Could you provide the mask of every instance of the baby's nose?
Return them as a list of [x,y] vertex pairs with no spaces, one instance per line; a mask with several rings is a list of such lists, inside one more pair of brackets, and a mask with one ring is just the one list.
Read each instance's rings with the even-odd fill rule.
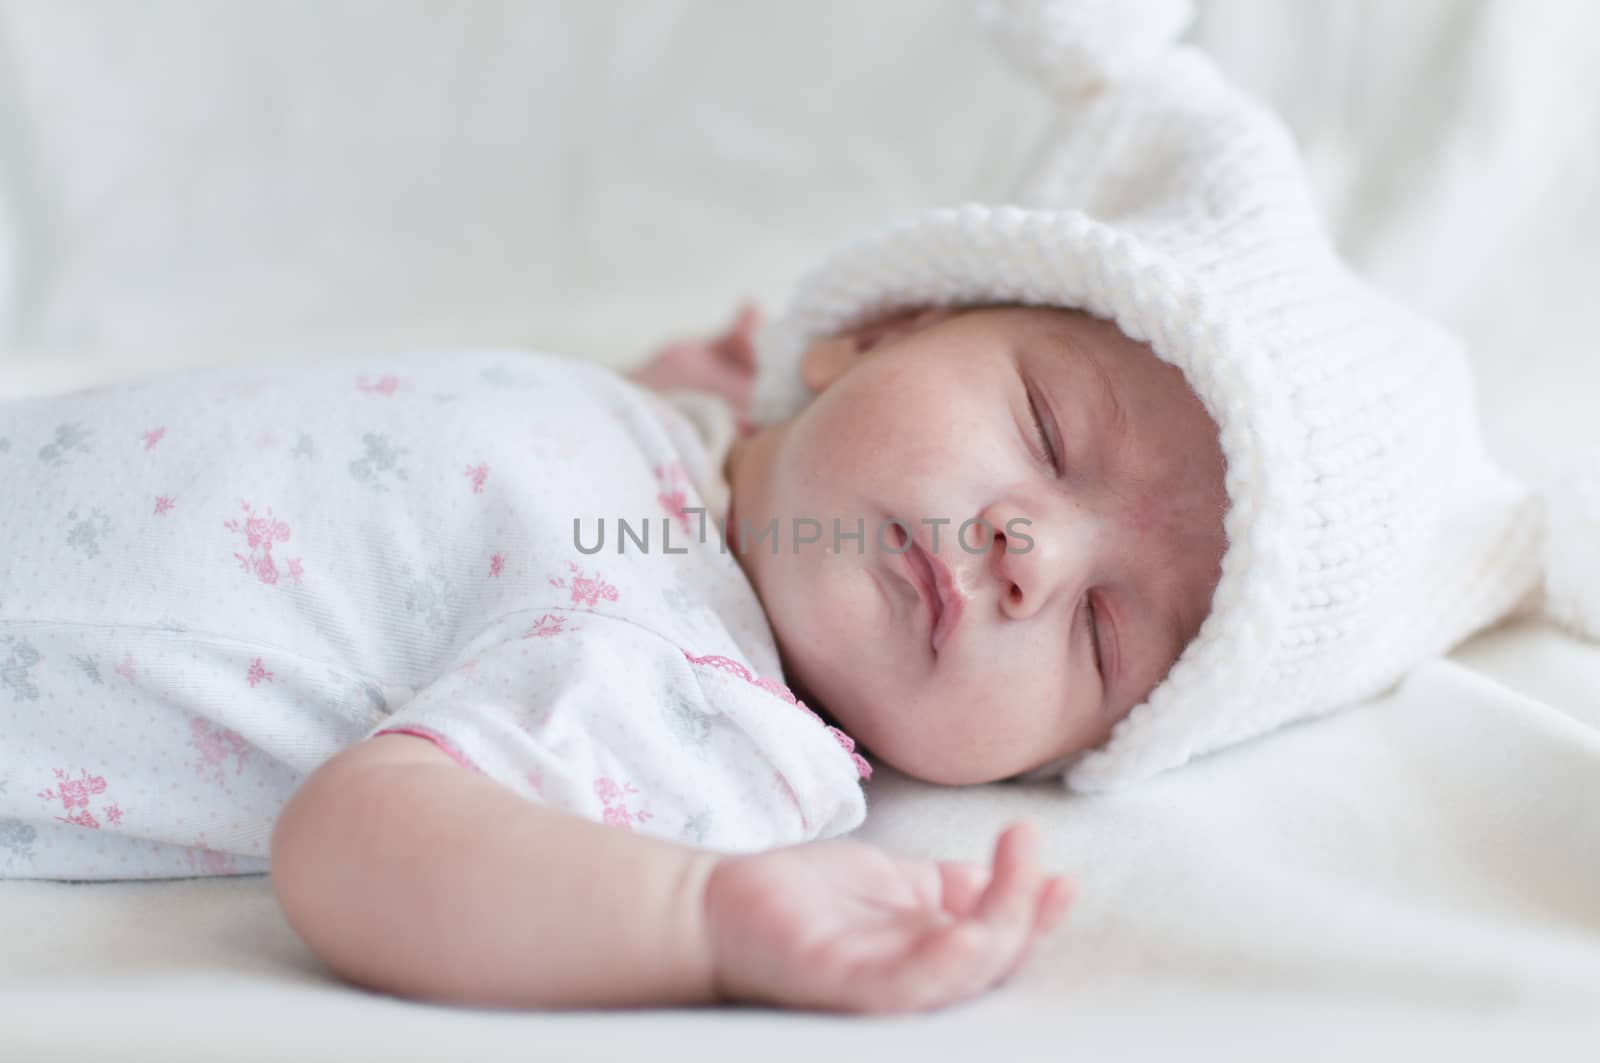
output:
[[1041,610],[1064,586],[1081,587],[1092,568],[1093,531],[1087,519],[1059,520],[1043,523],[1021,515],[1015,515],[995,524],[986,560],[996,582],[1001,606],[1010,615],[1020,618]]

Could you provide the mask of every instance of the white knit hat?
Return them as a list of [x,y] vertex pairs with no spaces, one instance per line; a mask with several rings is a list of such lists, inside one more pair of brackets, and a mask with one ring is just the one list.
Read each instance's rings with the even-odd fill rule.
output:
[[[1060,107],[1056,125],[1010,205],[970,205],[931,212],[845,250],[803,281],[787,314],[760,335],[754,416],[764,423],[794,414],[808,400],[797,366],[808,343],[900,307],[1004,302],[1077,308],[1110,321],[1180,370],[1219,427],[1230,505],[1224,524],[1228,545],[1209,617],[1161,684],[1120,723],[1105,746],[1052,766],[1074,791],[1100,791],[1126,785],[1284,724],[1366,699],[1390,687],[1416,662],[1444,651],[1528,601],[1539,586],[1542,510],[1533,494],[1490,462],[1479,437],[1470,367],[1457,340],[1368,287],[1339,261],[1319,221],[1291,136],[1274,115],[1229,84],[1198,50],[1174,43],[1192,15],[1186,0],[994,0],[980,9],[1005,51],[1047,85]],[[1600,633],[1600,573],[1575,530],[1547,541],[1592,569],[1586,591],[1564,586],[1559,616]],[[1599,492],[1588,503],[1591,536],[1600,524]]]

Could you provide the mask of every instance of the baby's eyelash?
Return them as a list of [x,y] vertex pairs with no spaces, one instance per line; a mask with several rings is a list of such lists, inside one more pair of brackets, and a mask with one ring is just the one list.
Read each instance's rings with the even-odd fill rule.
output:
[[1060,470],[1060,464],[1059,457],[1051,443],[1043,421],[1034,387],[1030,383],[1027,387],[1027,394],[1035,431],[1036,439],[1040,446],[1040,450],[1045,456],[1052,469],[1059,474]]
[[1098,620],[1092,597],[1086,599],[1085,610],[1090,639],[1093,650],[1097,670],[1103,678],[1105,674],[1098,628]]

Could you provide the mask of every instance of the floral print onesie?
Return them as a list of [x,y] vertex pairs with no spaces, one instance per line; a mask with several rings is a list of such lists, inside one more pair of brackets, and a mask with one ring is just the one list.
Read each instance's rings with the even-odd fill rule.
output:
[[748,851],[845,833],[863,820],[865,760],[782,684],[777,648],[753,590],[723,539],[725,450],[683,409],[601,367],[545,355],[488,351],[176,374],[58,396],[0,402],[0,876],[85,880],[263,873],[274,818],[302,779],[338,751],[381,732],[418,734],[524,797],[622,828],[721,851]]

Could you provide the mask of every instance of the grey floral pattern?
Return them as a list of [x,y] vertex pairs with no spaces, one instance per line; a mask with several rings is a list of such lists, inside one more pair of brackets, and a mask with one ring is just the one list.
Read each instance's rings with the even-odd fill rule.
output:
[[408,448],[395,446],[386,435],[367,433],[361,436],[365,451],[363,456],[349,462],[351,476],[381,492],[389,490],[381,478],[387,473],[400,481],[406,481],[408,477],[407,469],[400,464],[401,458],[410,452]]
[[97,685],[103,685],[98,663],[94,658],[86,655],[72,655],[71,659],[89,679],[93,683]]
[[308,434],[303,433],[298,436],[296,445],[291,456],[297,459],[303,457],[313,461],[319,460],[315,440]]
[[8,437],[0,437],[0,453],[6,453],[10,451],[12,445]]
[[0,847],[10,851],[14,858],[24,859],[30,862],[34,859],[32,844],[37,836],[36,829],[31,825],[18,819],[0,819]]
[[715,722],[695,700],[678,691],[671,691],[660,702],[660,708],[667,725],[677,739],[696,753],[702,756],[706,755],[708,742]]
[[0,639],[0,686],[12,691],[14,701],[37,700],[40,692],[32,677],[32,670],[41,658],[40,652],[29,642],[19,637],[8,636]]
[[[429,631],[436,634],[442,631],[449,617],[449,610],[457,597],[445,575],[443,563],[434,563],[424,579],[411,578],[405,591],[404,604],[408,612],[422,618]],[[410,569],[405,569],[405,576],[410,577]]]
[[92,558],[99,555],[101,538],[111,532],[111,524],[108,516],[96,506],[87,517],[80,517],[76,508],[67,514],[67,520],[71,522],[66,539],[67,544],[82,550],[87,557]]
[[683,836],[692,838],[697,845],[703,843],[714,814],[710,808],[706,808],[695,815],[686,819],[682,831]]
[[71,453],[88,453],[90,449],[88,441],[93,432],[85,428],[78,421],[57,426],[54,441],[40,448],[38,455],[40,460],[56,466],[64,465]]
[[699,622],[703,620],[702,614],[707,613],[707,607],[702,597],[684,590],[680,585],[661,589],[662,600],[668,608],[681,619],[691,622]]
[[497,364],[480,372],[480,380],[496,388],[516,390],[526,390],[534,385],[537,381],[535,377],[514,372],[503,364]]

